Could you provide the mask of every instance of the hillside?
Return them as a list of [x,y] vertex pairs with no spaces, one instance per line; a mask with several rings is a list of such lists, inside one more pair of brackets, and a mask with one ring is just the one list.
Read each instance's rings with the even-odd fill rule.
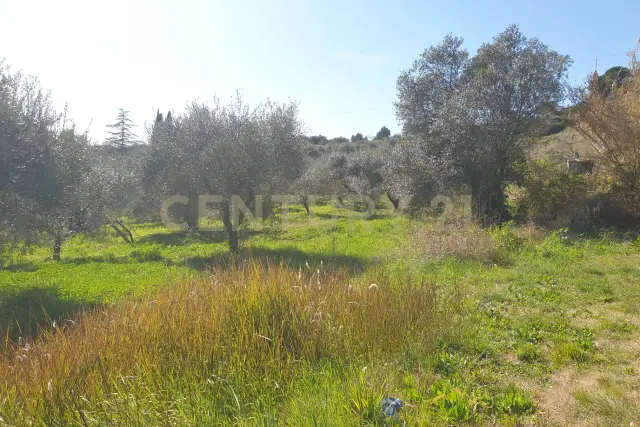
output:
[[560,133],[540,138],[531,150],[530,155],[532,159],[537,159],[548,158],[555,162],[562,163],[573,157],[576,150],[582,158],[592,158],[598,154],[591,145],[572,129],[568,128]]

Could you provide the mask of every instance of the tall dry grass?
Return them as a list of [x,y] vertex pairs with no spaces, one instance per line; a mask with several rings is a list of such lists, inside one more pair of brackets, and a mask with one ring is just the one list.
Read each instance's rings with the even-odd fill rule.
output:
[[416,345],[428,352],[446,322],[447,314],[438,311],[435,287],[428,283],[404,283],[400,286],[382,274],[377,283],[355,283],[346,272],[298,271],[283,267],[249,263],[246,267],[212,271],[210,276],[162,290],[154,296],[80,316],[46,333],[36,342],[13,346],[0,357],[0,424],[90,425],[111,424],[172,424],[228,421],[247,411],[261,412],[276,406],[302,372],[325,365],[338,366],[384,358]]
[[455,225],[443,226],[430,226],[419,229],[413,235],[413,248],[418,255],[426,259],[437,260],[449,257],[465,260],[470,260],[490,264],[497,262],[499,255],[499,246],[487,231],[470,222],[461,222]]
[[511,258],[522,246],[525,241],[540,242],[546,237],[547,233],[542,229],[532,224],[524,225],[516,228],[508,224],[487,229],[470,220],[461,220],[454,223],[441,224],[433,223],[416,229],[412,234],[412,253],[422,259],[428,259],[436,261],[446,258],[453,258],[463,261],[473,261],[491,265],[496,264],[508,264]]

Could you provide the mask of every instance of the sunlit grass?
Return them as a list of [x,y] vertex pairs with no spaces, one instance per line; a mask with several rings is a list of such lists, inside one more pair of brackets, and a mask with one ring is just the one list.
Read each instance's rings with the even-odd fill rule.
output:
[[[604,369],[619,385],[611,405],[582,393],[579,383],[565,392],[577,402],[562,409],[571,417],[580,417],[580,405],[588,407],[589,417],[583,424],[605,425],[608,415],[628,424],[630,414],[620,402],[633,401],[638,353],[630,343],[640,338],[640,251],[632,235],[618,236],[608,233],[592,236],[509,225],[485,231],[466,221],[423,222],[388,213],[366,220],[361,212],[350,212],[324,204],[308,217],[302,208],[292,205],[288,221],[280,215],[241,228],[241,253],[230,257],[224,235],[173,233],[157,224],[131,224],[137,242],[130,246],[109,233],[75,237],[64,243],[61,262],[49,262],[50,249],[45,247],[17,256],[0,271],[0,327],[7,330],[0,380],[4,388],[3,418],[7,424],[27,418],[45,424],[137,424],[344,425],[385,423],[374,404],[383,394],[401,398],[407,403],[401,417],[411,425],[492,424],[542,423],[546,420],[545,394],[560,372],[577,376]],[[47,354],[60,354],[55,363],[39,361],[37,372],[31,363]],[[25,347],[24,337],[35,336],[39,324],[41,338]],[[50,395],[48,378],[56,378],[55,393]],[[69,313],[81,311],[70,328]]]

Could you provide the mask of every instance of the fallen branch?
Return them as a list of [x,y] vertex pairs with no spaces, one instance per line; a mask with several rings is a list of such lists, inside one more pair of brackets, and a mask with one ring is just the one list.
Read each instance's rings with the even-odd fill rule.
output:
[[[129,244],[133,243],[133,237],[131,233],[120,221],[117,220],[113,222],[110,225],[113,229],[125,242]],[[123,229],[127,231],[128,235],[119,228],[118,227],[119,224]]]

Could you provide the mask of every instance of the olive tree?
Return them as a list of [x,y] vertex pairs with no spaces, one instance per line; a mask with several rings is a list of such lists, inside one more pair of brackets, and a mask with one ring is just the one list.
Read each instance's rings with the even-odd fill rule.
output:
[[329,174],[330,168],[330,155],[323,155],[323,156],[313,159],[307,161],[299,178],[290,184],[289,191],[296,196],[305,209],[307,214],[311,214],[311,207],[312,197],[329,197],[341,194],[344,192],[342,185]]
[[55,129],[60,119],[53,107],[49,96],[40,89],[36,80],[12,71],[4,62],[0,62],[0,242],[5,244],[22,241],[33,242],[37,236],[37,215],[41,199],[51,192],[54,182],[46,179],[46,175],[51,175],[51,145],[55,135]]
[[359,195],[371,197],[372,199],[376,200],[382,192],[383,184],[383,175],[384,159],[380,156],[381,150],[377,148],[371,148],[369,149],[359,150],[347,157],[347,172],[346,181],[351,192]]
[[426,49],[419,59],[414,62],[411,68],[401,73],[397,80],[397,87],[398,99],[395,105],[397,118],[403,124],[403,135],[428,135],[432,133],[433,124],[437,121],[442,107],[447,100],[460,89],[462,75],[468,63],[469,55],[466,50],[462,49],[463,39],[448,34],[440,44]]
[[60,260],[62,243],[73,234],[93,231],[105,223],[105,213],[108,206],[108,201],[105,197],[104,187],[109,184],[101,180],[101,176],[97,174],[94,165],[93,153],[86,135],[78,134],[73,127],[62,130],[55,139],[52,145],[53,154],[51,172],[48,178],[54,187],[49,195],[42,198],[39,204],[39,228],[54,237],[53,260]]
[[391,131],[385,126],[383,126],[376,134],[374,140],[378,140],[390,137],[391,135]]
[[90,202],[97,195],[92,186],[93,182],[89,157],[89,144],[86,135],[80,135],[66,119],[66,114],[60,114],[55,111],[49,94],[40,89],[37,80],[18,73],[12,73],[8,66],[0,63],[0,244],[23,243],[33,243],[48,236],[54,239],[53,258],[59,260],[61,244],[70,233],[86,230],[100,216],[101,204]]
[[336,151],[311,161],[305,169],[301,177],[293,184],[291,188],[305,208],[310,214],[310,196],[337,196],[339,202],[343,204],[345,196],[367,196],[374,200],[378,199],[385,187],[383,176],[385,165],[384,153],[382,148],[365,148],[352,152]]
[[142,161],[140,156],[123,156],[108,154],[100,156],[92,156],[92,179],[97,182],[93,187],[96,193],[94,200],[100,199],[103,212],[104,223],[109,225],[126,243],[134,243],[133,234],[120,218],[127,216],[139,218],[148,218],[147,212],[140,212],[145,209],[146,196],[141,185],[141,173]]
[[150,142],[144,173],[148,187],[154,187],[158,193],[167,196],[182,194],[188,198],[187,224],[194,227],[198,226],[199,195],[212,195],[220,197],[223,224],[228,234],[230,248],[232,252],[238,251],[238,227],[243,218],[234,202],[235,195],[251,207],[261,193],[269,191],[271,184],[285,180],[291,182],[301,174],[304,161],[302,126],[298,118],[297,104],[291,102],[282,104],[269,101],[252,108],[238,97],[228,105],[223,105],[215,98],[212,104],[197,102],[190,103],[183,114],[173,118],[171,123],[164,123],[164,128],[155,133]]
[[323,169],[319,178],[322,182],[321,187],[334,190],[334,195],[338,196],[338,200],[342,203],[343,197],[349,195],[362,195],[377,198],[379,194],[382,181],[381,170],[384,163],[375,155],[374,150],[354,150],[353,152],[337,151],[331,152],[327,158],[324,169]]
[[552,50],[536,38],[527,39],[514,24],[487,43],[483,44],[472,59],[462,47],[462,39],[448,35],[440,45],[430,47],[411,69],[401,74],[398,80],[398,99],[396,111],[406,133],[418,138],[426,155],[440,159],[449,159],[452,166],[452,185],[457,179],[471,190],[473,213],[485,223],[500,222],[508,218],[504,188],[513,172],[513,166],[524,157],[528,145],[536,134],[534,126],[542,126],[551,119],[548,108],[561,102],[564,96],[564,86],[569,58]]
[[381,156],[384,161],[382,172],[386,194],[396,210],[398,209],[402,199],[409,198],[409,210],[415,211],[428,204],[437,196],[452,189],[456,182],[451,159],[447,153],[442,153],[437,156],[431,153],[430,147],[431,143],[423,140],[418,137],[409,137],[403,139],[393,146],[386,148]]

